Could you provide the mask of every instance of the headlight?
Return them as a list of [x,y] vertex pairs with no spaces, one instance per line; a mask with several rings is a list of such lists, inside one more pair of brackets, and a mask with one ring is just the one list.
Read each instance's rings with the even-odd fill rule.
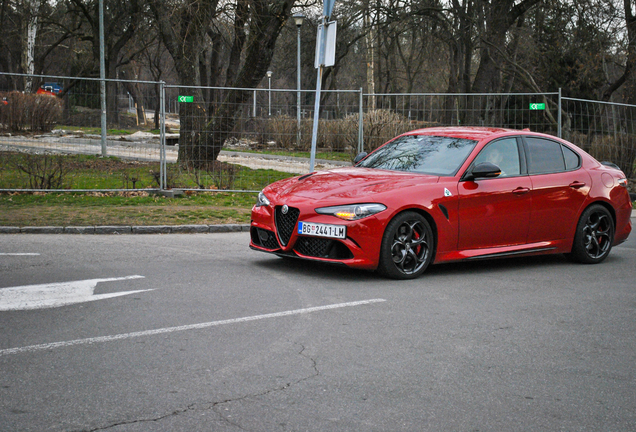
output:
[[618,180],[618,184],[626,188],[628,187],[628,180],[626,178],[622,178]]
[[315,209],[316,212],[320,214],[332,215],[342,219],[351,221],[361,219],[378,213],[386,209],[386,206],[379,204],[372,204],[357,204],[319,208]]
[[270,202],[263,192],[260,192],[258,195],[256,206],[256,207],[265,206],[269,206],[270,204]]

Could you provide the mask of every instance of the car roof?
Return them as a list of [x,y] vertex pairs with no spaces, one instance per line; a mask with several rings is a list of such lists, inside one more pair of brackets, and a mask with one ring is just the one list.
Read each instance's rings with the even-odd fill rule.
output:
[[458,138],[477,140],[477,141],[497,135],[507,133],[528,133],[528,130],[523,131],[505,128],[485,127],[433,127],[431,128],[427,128],[415,130],[406,133],[403,135],[428,135],[449,137]]

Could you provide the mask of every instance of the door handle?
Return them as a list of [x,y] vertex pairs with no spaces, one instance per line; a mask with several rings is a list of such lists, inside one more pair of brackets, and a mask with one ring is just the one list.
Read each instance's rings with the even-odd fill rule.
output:
[[512,191],[512,193],[518,195],[522,195],[530,191],[530,189],[525,187],[519,187]]
[[583,182],[576,181],[568,185],[572,188],[577,189],[584,187],[586,184]]

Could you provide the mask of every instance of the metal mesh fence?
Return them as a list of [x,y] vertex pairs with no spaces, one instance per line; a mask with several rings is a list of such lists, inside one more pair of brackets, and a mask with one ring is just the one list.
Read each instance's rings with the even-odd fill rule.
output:
[[160,118],[156,118],[158,83],[123,81],[107,81],[108,136],[103,146],[101,138],[100,84],[98,80],[82,78],[33,76],[33,90],[29,93],[23,92],[25,76],[5,76],[0,76],[0,94],[2,101],[0,108],[0,189],[107,190],[124,190],[154,188],[160,188],[160,172],[161,142],[157,127]]
[[615,163],[624,171],[628,178],[636,178],[636,106],[623,104],[609,103],[568,98],[562,98],[563,120],[563,138],[575,143],[600,161],[609,161]]
[[385,94],[365,95],[364,136],[365,150],[369,152],[396,135],[418,128],[441,126],[481,126],[520,129],[528,128],[535,131],[558,135],[558,93],[546,93],[544,94]]
[[[179,162],[174,168],[174,179],[186,176],[195,180],[191,187],[204,189],[258,190],[268,183],[290,175],[306,173],[309,169],[309,153],[311,149],[314,101],[315,92],[273,89],[242,89],[177,87],[179,92],[180,133],[176,150]],[[317,150],[317,169],[350,165],[358,146],[358,122],[360,107],[360,92],[340,91],[325,93],[322,105]],[[169,165],[168,170],[168,186],[178,184],[171,180],[171,169]]]
[[[107,80],[107,138],[103,144],[101,137],[100,83],[98,79],[63,77],[32,76],[32,92],[24,92],[27,75],[0,74],[0,190],[138,190],[142,189],[257,190],[278,179],[308,172],[312,133],[315,92],[310,90],[242,89],[167,86],[162,83],[118,80]],[[315,169],[348,166],[359,151],[371,151],[398,134],[415,129],[434,126],[488,126],[530,130],[559,135],[577,144],[599,159],[615,162],[631,177],[635,176],[635,106],[561,98],[559,93],[529,94],[362,94],[361,90],[324,92],[321,98]]]

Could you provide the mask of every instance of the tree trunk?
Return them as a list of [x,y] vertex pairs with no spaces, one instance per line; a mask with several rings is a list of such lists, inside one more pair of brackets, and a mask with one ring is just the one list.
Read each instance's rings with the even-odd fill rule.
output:
[[480,61],[472,87],[472,91],[476,93],[488,93],[501,91],[501,78],[500,65],[504,61],[499,51],[505,50],[507,33],[517,19],[533,6],[541,2],[543,0],[524,0],[515,5],[515,0],[493,0],[489,3],[485,3],[485,31],[481,37]]
[[370,16],[370,10],[366,10],[364,15],[365,27],[367,30],[366,35],[366,44],[367,52],[366,50],[367,68],[367,91],[371,96],[369,101],[368,110],[373,112],[377,107],[376,95],[375,97],[376,90],[375,86],[376,80],[376,62],[375,55],[376,33],[373,28],[374,21]]
[[[626,23],[628,39],[627,56],[625,68],[623,74],[615,81],[603,92],[602,97],[603,101],[609,101],[613,93],[617,90],[632,78],[634,69],[636,66],[636,17],[632,11],[632,4],[631,0],[624,0],[624,11]],[[629,103],[636,103],[636,96],[634,92],[630,92]]]
[[[252,2],[250,8],[251,14],[249,37],[246,45],[247,49],[243,66],[236,75],[235,81],[230,85],[235,88],[255,88],[266,74],[272,59],[277,38],[290,15],[294,0],[280,0],[274,1],[258,0]],[[252,91],[231,89],[213,115],[212,119],[206,125],[204,138],[203,151],[209,161],[216,160],[226,140],[232,132],[236,121],[236,114],[241,110],[243,105],[252,97]]]
[[[34,62],[35,54],[35,47],[38,25],[38,17],[40,5],[40,0],[29,0],[24,2],[25,12],[25,17],[27,21],[26,30],[26,44],[24,48],[23,59],[23,66],[25,73],[30,75],[34,74],[35,66]],[[25,92],[29,93],[33,92],[33,77],[25,77]]]
[[[158,25],[162,39],[174,61],[180,84],[184,86],[180,90],[180,95],[193,96],[194,103],[180,103],[180,124],[179,161],[195,168],[204,168],[217,158],[226,140],[230,135],[234,127],[237,113],[253,94],[250,90],[229,90],[210,117],[201,88],[201,78],[199,64],[199,56],[202,51],[202,42],[216,12],[217,0],[200,0],[195,2],[197,7],[189,8],[190,4],[181,6],[174,10],[170,10],[163,0],[153,0],[149,4]],[[243,65],[239,70],[227,70],[227,79],[232,79],[226,85],[238,88],[255,88],[266,74],[273,55],[275,43],[281,30],[289,16],[295,0],[252,0],[249,4],[250,19],[249,38],[247,43],[241,43],[241,34],[235,39],[234,50],[240,50],[232,54],[231,68],[238,67],[236,53],[245,48]],[[237,19],[249,22],[245,17],[245,4],[242,0],[237,7]]]

